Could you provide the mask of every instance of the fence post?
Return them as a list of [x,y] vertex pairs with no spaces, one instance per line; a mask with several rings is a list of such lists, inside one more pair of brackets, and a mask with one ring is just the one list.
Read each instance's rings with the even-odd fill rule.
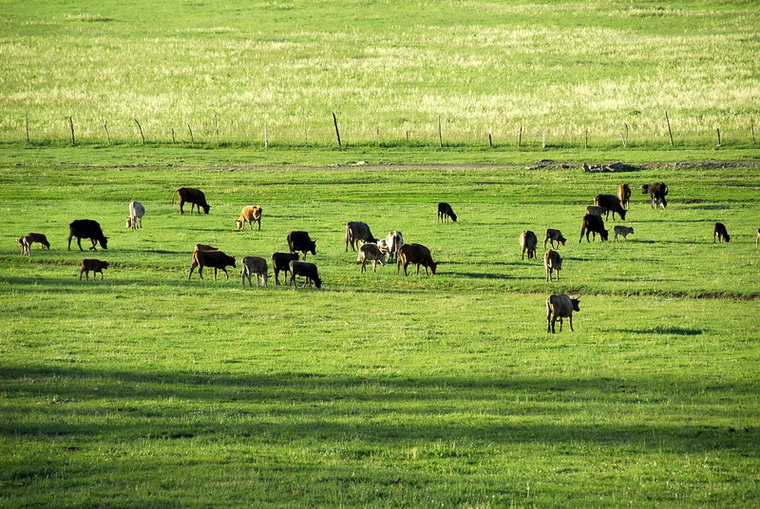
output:
[[754,122],[754,118],[752,118],[751,121],[751,135],[752,143],[755,144],[756,142],[755,135]]
[[588,149],[588,128],[585,128],[585,132],[584,147],[586,149]]
[[74,146],[75,144],[75,134],[74,127],[73,118],[71,115],[69,118],[70,133],[71,145]]
[[667,111],[665,113],[668,129],[670,145],[674,146],[673,136],[672,133],[671,126],[669,118]]
[[268,128],[268,123],[265,119],[264,124],[264,138],[265,148],[269,148]]
[[521,147],[521,143],[522,137],[523,129],[522,125],[519,126],[518,139],[517,144],[518,148]]
[[110,145],[111,143],[110,133],[109,133],[107,125],[107,119],[104,119],[103,123],[103,127],[107,137],[108,144]]
[[139,122],[136,118],[133,118],[134,122],[137,124],[139,132],[142,142],[143,146],[145,143],[145,139],[142,128]]
[[439,114],[438,119],[438,125],[439,143],[439,147],[442,148],[443,146],[442,135],[441,118]]
[[193,132],[191,127],[189,123],[187,125],[190,135],[191,139],[191,142],[194,146],[195,142]]
[[492,148],[493,148],[492,134],[490,133],[488,133],[488,137],[489,147]]
[[545,129],[542,133],[542,149],[546,149],[546,132]]
[[717,137],[717,147],[720,147],[721,145],[721,134],[720,127],[718,127],[717,129],[716,127]]
[[332,115],[333,117],[337,141],[339,147],[342,148],[342,145],[339,130],[336,114],[333,111]]

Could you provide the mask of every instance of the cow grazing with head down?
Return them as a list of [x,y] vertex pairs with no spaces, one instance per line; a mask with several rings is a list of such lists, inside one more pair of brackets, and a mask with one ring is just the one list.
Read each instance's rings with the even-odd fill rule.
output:
[[556,279],[559,280],[563,260],[559,253],[552,250],[550,250],[545,253],[544,258],[544,263],[546,275],[546,281],[551,283],[552,279],[552,274],[556,272]]
[[145,213],[145,208],[143,204],[137,201],[132,201],[129,205],[129,215],[126,219],[126,227],[132,229],[142,228],[142,218]]
[[101,279],[103,279],[103,274],[102,270],[107,269],[109,265],[108,261],[104,261],[95,259],[84,259],[81,264],[79,280],[81,280],[83,272],[86,277],[87,281],[89,278],[89,272],[92,271],[95,280],[97,272],[101,274]]
[[437,211],[438,218],[438,222],[447,222],[450,218],[453,222],[457,222],[457,216],[454,212],[450,204],[441,201],[438,205],[438,213]]
[[262,208],[258,206],[245,206],[241,211],[239,218],[235,221],[238,230],[243,230],[246,223],[249,223],[252,231],[254,221],[257,225],[257,230],[261,230],[261,224]]
[[30,239],[30,243],[39,243],[44,249],[48,250],[50,249],[50,245],[45,235],[40,233],[34,233],[30,232],[25,236]]
[[345,249],[347,252],[349,245],[355,252],[357,243],[365,243],[363,242],[377,243],[377,239],[372,234],[369,227],[365,222],[353,221],[346,224],[345,233],[345,241],[346,245]]
[[618,185],[617,195],[622,206],[627,210],[629,207],[629,203],[631,194],[631,190],[628,184],[622,183]]
[[548,297],[546,301],[547,315],[547,332],[555,333],[555,323],[559,318],[560,324],[560,332],[562,331],[563,321],[565,317],[569,318],[571,331],[574,331],[572,319],[573,311],[580,312],[579,306],[580,298],[573,299],[564,294],[555,294]]
[[619,214],[622,220],[624,220],[627,212],[623,207],[618,197],[614,195],[606,194],[599,194],[594,199],[594,206],[600,207],[605,209],[606,219],[609,219],[609,213],[612,212],[613,220],[615,219],[615,213]]
[[360,247],[357,259],[357,262],[361,262],[361,272],[365,272],[367,262],[371,261],[373,269],[373,272],[376,272],[376,267],[378,260],[382,266],[386,266],[385,259],[385,255],[379,248],[378,244],[372,243],[365,243]]
[[[427,275],[435,275],[438,263],[433,261],[430,251],[426,246],[414,243],[402,245],[398,251],[397,262],[397,273],[400,269],[401,265],[403,265],[405,275],[407,275],[407,268],[409,264],[416,264],[416,273],[418,276],[421,265],[425,267],[425,271]],[[430,268],[430,274],[428,271]]]
[[303,285],[314,283],[316,288],[321,288],[322,281],[318,274],[318,270],[316,265],[312,263],[295,260],[290,262],[289,268],[291,275],[290,280],[295,289],[296,285],[296,276],[301,276],[305,278]]
[[550,228],[545,231],[544,245],[543,246],[545,249],[547,241],[549,241],[552,248],[558,248],[560,244],[565,245],[567,239],[562,235],[561,231],[557,229],[552,229]]
[[210,206],[206,201],[205,194],[198,189],[192,188],[187,188],[183,187],[176,190],[172,197],[172,205],[176,194],[179,198],[179,203],[180,213],[184,215],[183,206],[186,202],[191,204],[190,213],[192,216],[193,208],[196,207],[199,214],[202,207],[205,214],[209,214]]
[[524,261],[526,251],[528,255],[528,259],[536,258],[537,241],[537,237],[535,233],[529,230],[526,230],[521,233],[518,239],[520,245],[522,250],[522,258]]
[[[289,266],[291,261],[298,260],[299,256],[293,253],[274,253],[271,258],[274,275],[276,281],[276,285],[280,285],[278,278],[279,273],[282,272],[286,273],[284,277],[287,278],[287,274],[290,271]],[[285,279],[286,285],[287,283],[287,279]]]
[[303,231],[291,231],[287,236],[287,240],[290,252],[294,253],[298,252],[302,252],[303,256],[303,260],[306,260],[307,252],[311,252],[314,255],[316,255],[316,239],[312,240],[307,232]]
[[663,181],[651,184],[646,184],[642,185],[642,194],[649,194],[651,202],[652,208],[662,207],[663,209],[667,207],[666,195],[668,194],[668,187]]
[[227,255],[220,251],[200,251],[196,250],[192,256],[192,262],[188,278],[190,279],[195,268],[198,267],[198,274],[203,280],[202,271],[204,267],[209,267],[213,268],[215,282],[217,279],[217,269],[221,269],[225,274],[228,281],[229,275],[226,269],[226,266],[236,267],[235,257]]
[[716,239],[720,242],[730,242],[730,237],[724,224],[717,221],[714,226],[713,233],[713,240],[715,244]]
[[94,251],[98,242],[103,249],[107,249],[107,237],[105,237],[98,222],[88,219],[74,220],[69,226],[68,247],[69,251],[72,237],[76,237],[79,248],[82,251],[81,240],[83,238],[87,238],[91,239],[92,246],[89,248]]
[[267,261],[261,257],[251,256],[247,256],[242,259],[242,269],[241,276],[243,287],[247,278],[250,287],[252,287],[251,276],[253,274],[255,275],[257,283],[257,287],[259,287],[259,279],[261,279],[264,287],[267,287],[268,273]]
[[618,240],[618,236],[622,236],[627,243],[627,235],[635,233],[633,227],[621,226],[615,226],[614,229],[615,236],[614,239],[616,241]]
[[581,242],[585,233],[585,235],[588,243],[589,241],[589,233],[593,233],[593,238],[595,239],[598,232],[602,241],[608,241],[608,230],[604,229],[604,222],[601,217],[587,214],[583,219],[579,242]]

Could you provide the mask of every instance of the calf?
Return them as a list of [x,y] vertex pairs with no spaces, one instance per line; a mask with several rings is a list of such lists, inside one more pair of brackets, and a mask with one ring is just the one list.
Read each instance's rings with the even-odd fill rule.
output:
[[614,240],[617,241],[619,235],[623,237],[625,242],[627,240],[627,235],[634,234],[634,227],[619,226],[615,226],[614,229],[615,235]]
[[345,241],[346,245],[345,249],[347,252],[349,244],[353,251],[356,251],[356,244],[359,242],[365,242],[376,243],[377,239],[372,234],[369,227],[365,222],[353,221],[346,224],[345,233]]
[[366,268],[366,262],[371,260],[373,268],[373,272],[376,272],[376,265],[378,261],[384,266],[386,265],[385,260],[385,254],[382,253],[378,245],[374,243],[365,243],[360,247],[357,259],[358,262],[361,262],[361,273],[365,272]]
[[259,287],[259,278],[261,278],[263,286],[267,288],[268,272],[267,261],[261,257],[247,256],[242,259],[242,269],[241,276],[243,287],[245,284],[245,280],[247,279],[252,288],[251,275],[255,274],[257,282],[257,287]]
[[30,233],[25,236],[30,239],[30,244],[35,242],[41,244],[43,249],[50,250],[50,245],[45,235],[40,233]]
[[527,230],[521,233],[518,239],[520,245],[522,249],[522,259],[524,260],[525,255],[527,250],[528,258],[536,258],[537,241],[537,237],[535,233],[531,231]]
[[716,237],[719,242],[730,242],[730,237],[724,224],[717,221],[714,226],[713,236],[714,244],[716,241]]
[[660,205],[663,209],[667,207],[667,202],[665,197],[668,193],[668,186],[662,182],[655,183],[642,185],[642,194],[649,194],[650,196],[652,208],[656,208]]
[[142,203],[136,201],[132,201],[129,205],[129,215],[126,222],[128,228],[133,229],[142,228],[142,218],[145,213],[145,209]]
[[221,269],[225,273],[227,281],[229,277],[226,266],[236,267],[235,257],[227,255],[220,251],[195,251],[192,256],[192,262],[188,278],[189,280],[195,268],[198,267],[198,274],[203,280],[202,271],[204,267],[211,267],[214,271],[214,280],[217,281],[217,269]]
[[546,274],[546,281],[551,283],[552,279],[552,273],[556,271],[556,279],[559,280],[563,260],[559,253],[552,250],[550,250],[545,253],[544,258],[544,262]]
[[571,331],[574,331],[573,327],[572,318],[573,311],[580,312],[579,305],[580,298],[573,299],[564,294],[555,294],[548,297],[546,301],[547,315],[547,332],[555,333],[555,323],[559,318],[560,324],[560,332],[562,331],[563,321],[565,317],[569,318]]
[[445,222],[449,220],[449,217],[453,222],[457,222],[457,215],[453,211],[451,205],[445,202],[439,202],[438,205],[438,222]]
[[206,201],[205,194],[198,189],[190,188],[183,188],[176,189],[172,197],[172,204],[174,204],[175,195],[179,195],[179,203],[180,213],[184,215],[183,206],[185,202],[191,203],[191,209],[190,213],[192,216],[193,208],[196,207],[199,214],[202,207],[205,214],[209,214],[210,206]]
[[102,270],[107,269],[109,265],[107,261],[104,261],[96,259],[84,259],[81,264],[79,280],[81,280],[83,272],[86,277],[87,281],[89,278],[89,272],[92,271],[95,280],[97,272],[101,274],[101,281],[103,278],[103,274]]
[[295,288],[296,286],[296,276],[303,276],[305,279],[302,286],[306,286],[307,282],[309,285],[313,282],[316,288],[321,288],[322,282],[318,274],[317,266],[312,263],[295,260],[290,262],[289,267],[291,275],[291,282]]
[[416,274],[419,275],[420,265],[424,266],[427,275],[430,275],[428,267],[433,276],[436,273],[437,263],[433,261],[430,251],[426,246],[419,244],[412,243],[402,245],[398,251],[397,264],[397,273],[403,263],[405,276],[407,274],[407,268],[409,264],[416,264]]
[[17,238],[17,242],[22,249],[22,255],[31,256],[30,250],[32,242],[31,238],[28,236]]
[[586,214],[595,215],[600,217],[606,213],[605,209],[601,207],[595,206],[587,206],[586,209]]
[[80,251],[82,251],[81,240],[83,238],[87,238],[91,239],[92,246],[90,247],[91,251],[96,249],[96,245],[98,241],[103,249],[107,249],[107,237],[105,237],[98,222],[88,219],[74,220],[69,226],[68,247],[69,251],[72,237],[76,237]]
[[617,196],[608,194],[599,194],[594,199],[594,205],[605,209],[606,219],[610,218],[608,213],[612,212],[613,220],[615,219],[615,213],[619,214],[621,219],[624,220],[627,212],[623,207]]
[[617,195],[622,206],[627,210],[629,207],[629,203],[631,194],[631,190],[628,184],[622,183],[618,186]]
[[589,242],[589,233],[593,233],[594,240],[599,232],[602,241],[608,241],[608,230],[604,229],[604,223],[601,217],[587,214],[583,219],[579,242],[581,243],[585,232],[587,242]]
[[564,246],[567,239],[563,237],[561,231],[557,229],[546,229],[545,234],[544,245],[544,249],[548,240],[550,243],[551,247],[556,249],[560,243]]
[[294,253],[299,251],[303,253],[303,259],[306,260],[307,252],[311,252],[314,255],[316,255],[316,239],[312,240],[307,232],[303,231],[291,231],[287,236],[287,240],[290,252]]
[[392,231],[387,234],[385,241],[386,241],[388,247],[388,251],[389,261],[394,261],[399,249],[404,243],[403,238],[403,234],[398,231]]
[[260,230],[261,224],[262,208],[258,206],[247,206],[242,209],[238,220],[235,221],[238,230],[243,230],[246,223],[249,223],[252,231],[253,228],[253,222],[257,223],[257,230]]
[[288,253],[274,253],[271,258],[275,278],[276,282],[276,285],[280,285],[278,277],[280,271],[287,273],[289,272],[289,265],[291,261],[298,260],[299,258],[298,254]]
[[201,244],[196,244],[194,247],[194,251],[216,251],[219,249],[217,248],[209,245]]

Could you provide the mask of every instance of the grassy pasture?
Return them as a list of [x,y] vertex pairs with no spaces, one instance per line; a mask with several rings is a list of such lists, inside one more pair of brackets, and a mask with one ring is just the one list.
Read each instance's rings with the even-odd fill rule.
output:
[[[612,174],[586,174],[576,169],[467,165],[393,167],[261,168],[183,164],[124,165],[40,164],[34,159],[63,159],[53,152],[28,152],[0,168],[0,274],[3,352],[0,362],[0,499],[6,507],[287,506],[463,506],[467,507],[628,506],[747,507],[758,499],[758,327],[756,319],[760,250],[755,248],[760,180],[755,166],[685,165]],[[228,281],[186,279],[192,245],[209,242],[238,257],[285,250],[285,234],[303,228],[319,239],[316,261],[324,281],[324,289],[242,288],[236,268]],[[377,235],[399,228],[408,240],[427,244],[441,265],[436,277],[398,275],[394,266],[360,275],[354,253],[344,251],[343,226],[347,220],[366,220]],[[611,192],[623,180],[635,189],[627,223],[637,231],[626,243],[578,243],[581,213],[596,193]],[[101,221],[111,248],[93,255],[112,262],[103,281],[79,281],[77,263],[93,254],[64,249],[68,222],[83,216]],[[541,234],[546,227],[560,227],[568,239],[561,281],[547,284],[540,262],[520,259],[517,235],[525,228]],[[573,333],[546,334],[544,299],[553,291],[583,294]],[[185,185],[203,188],[212,206],[209,216],[181,216],[169,203],[173,189]],[[661,179],[671,186],[669,209],[652,211],[638,187]],[[13,240],[28,231],[45,232],[54,246],[23,259]],[[262,231],[236,232],[233,223],[242,205],[263,206]],[[134,198],[147,205],[143,231],[123,228],[128,202]],[[450,201],[461,221],[442,225],[435,221],[435,202]],[[731,244],[712,244],[713,222],[724,221],[733,237]]]
[[754,1],[551,1],[541,2],[346,0],[230,1],[162,0],[124,2],[36,0],[22,2],[3,0],[0,4],[0,142],[24,143],[27,118],[31,143],[44,145],[69,142],[69,117],[73,117],[78,143],[106,145],[105,121],[113,144],[140,144],[135,118],[141,123],[148,144],[170,144],[173,138],[181,145],[263,145],[265,121],[271,146],[330,145],[335,143],[331,112],[338,114],[344,143],[356,145],[437,146],[439,117],[445,144],[484,146],[490,132],[497,147],[515,148],[519,126],[523,126],[523,147],[541,146],[544,131],[552,147],[583,147],[586,130],[592,147],[620,146],[623,131],[632,147],[668,147],[667,110],[678,147],[714,147],[720,127],[724,146],[745,147],[752,144],[751,126],[758,121],[760,100],[758,66],[760,13]]

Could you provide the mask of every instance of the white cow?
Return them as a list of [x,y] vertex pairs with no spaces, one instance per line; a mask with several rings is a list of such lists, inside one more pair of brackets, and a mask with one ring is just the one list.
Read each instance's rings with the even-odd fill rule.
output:
[[389,263],[396,259],[397,254],[400,247],[404,244],[403,235],[400,231],[391,231],[386,237],[385,241],[388,249]]
[[140,202],[136,201],[132,201],[129,205],[129,215],[126,221],[126,227],[132,229],[142,228],[142,218],[145,213],[145,209],[144,205]]

